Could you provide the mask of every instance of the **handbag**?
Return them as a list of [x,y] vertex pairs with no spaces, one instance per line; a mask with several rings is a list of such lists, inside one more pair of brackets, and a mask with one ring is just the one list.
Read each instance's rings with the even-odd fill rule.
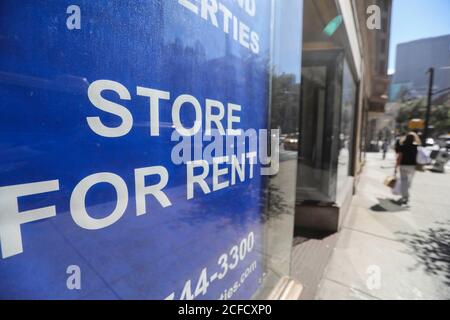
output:
[[396,176],[388,176],[384,181],[384,185],[385,185],[390,188],[391,188],[391,189],[395,187],[397,179]]

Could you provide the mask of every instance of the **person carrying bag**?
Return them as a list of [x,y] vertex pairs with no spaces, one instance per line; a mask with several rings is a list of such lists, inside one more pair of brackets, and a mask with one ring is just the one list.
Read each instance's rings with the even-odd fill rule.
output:
[[402,196],[399,202],[402,205],[408,205],[410,198],[410,190],[415,173],[418,162],[418,151],[421,144],[420,139],[416,133],[410,132],[405,138],[402,142],[399,147],[399,151],[397,157],[396,170],[396,175],[398,168],[400,173],[399,185],[396,184],[393,191],[398,188],[397,192],[402,191],[398,194]]
[[396,169],[394,173],[394,183],[392,187],[392,194],[397,196],[401,196],[402,194],[402,187],[401,178],[398,178],[397,169]]

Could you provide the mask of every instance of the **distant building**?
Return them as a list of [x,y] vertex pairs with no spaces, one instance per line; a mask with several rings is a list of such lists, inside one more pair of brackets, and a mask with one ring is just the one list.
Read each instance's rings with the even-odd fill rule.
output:
[[429,78],[427,72],[430,67],[435,68],[434,90],[437,91],[450,87],[450,49],[450,35],[436,37],[423,39],[400,44],[397,47],[396,66],[396,70],[391,83],[390,96],[391,100],[395,101],[403,97],[412,98],[426,96],[427,92]]

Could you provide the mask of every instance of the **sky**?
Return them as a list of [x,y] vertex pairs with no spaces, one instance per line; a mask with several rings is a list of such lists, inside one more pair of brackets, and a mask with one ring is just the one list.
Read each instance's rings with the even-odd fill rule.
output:
[[391,74],[395,69],[396,48],[397,44],[419,39],[450,34],[450,0],[393,0],[393,9],[391,27],[389,70]]

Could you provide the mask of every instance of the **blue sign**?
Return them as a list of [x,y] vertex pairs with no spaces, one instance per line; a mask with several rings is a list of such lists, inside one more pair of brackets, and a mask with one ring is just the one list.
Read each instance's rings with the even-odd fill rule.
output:
[[[60,1],[2,0],[0,25],[0,299],[250,299],[259,287],[263,275],[262,246],[262,227],[264,178],[259,174],[260,164],[252,161],[253,151],[248,145],[243,156],[215,157],[209,162],[193,156],[198,147],[179,148],[181,143],[210,129],[227,138],[239,136],[240,130],[267,128],[271,1],[233,0]],[[201,140],[200,153],[208,149],[208,142]]]

